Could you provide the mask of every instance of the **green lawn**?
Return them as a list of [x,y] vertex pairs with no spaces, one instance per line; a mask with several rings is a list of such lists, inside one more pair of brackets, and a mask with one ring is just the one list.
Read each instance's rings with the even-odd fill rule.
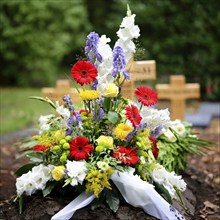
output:
[[0,134],[4,134],[6,133],[15,131],[24,128],[28,126],[36,126],[40,115],[46,115],[54,112],[53,108],[49,104],[36,100],[30,99],[29,96],[41,96],[41,89],[19,89],[15,88],[5,89],[1,88],[0,97],[1,106],[0,107]]

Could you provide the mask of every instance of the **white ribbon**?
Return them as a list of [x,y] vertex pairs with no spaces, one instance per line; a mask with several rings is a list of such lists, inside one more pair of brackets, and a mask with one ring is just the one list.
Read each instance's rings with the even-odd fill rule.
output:
[[91,203],[94,199],[95,198],[94,194],[90,192],[90,193],[83,192],[71,202],[60,211],[51,218],[51,220],[66,220],[70,219],[75,212],[77,210],[86,206]]
[[[161,197],[154,188],[154,186],[142,180],[137,176],[128,173],[116,171],[115,173],[111,175],[111,179],[117,187],[126,201],[126,202],[135,207],[139,207],[143,209],[147,213],[159,219],[166,220],[184,220],[184,217],[172,206]],[[53,216],[51,220],[67,220],[71,218],[75,211],[86,206],[93,201],[95,197],[93,193],[89,193],[83,192],[75,199],[55,215]]]

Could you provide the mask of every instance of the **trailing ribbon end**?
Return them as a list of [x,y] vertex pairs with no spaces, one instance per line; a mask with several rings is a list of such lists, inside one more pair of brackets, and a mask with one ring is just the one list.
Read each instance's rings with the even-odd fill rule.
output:
[[141,208],[147,213],[159,219],[168,220],[170,219],[175,220],[175,219],[184,220],[185,218],[171,205],[167,202],[158,194],[154,188],[154,186],[142,180],[137,176],[132,175],[134,174],[123,173],[118,171],[113,174],[112,173],[111,179],[117,187],[126,201],[126,202],[135,207],[139,207]]

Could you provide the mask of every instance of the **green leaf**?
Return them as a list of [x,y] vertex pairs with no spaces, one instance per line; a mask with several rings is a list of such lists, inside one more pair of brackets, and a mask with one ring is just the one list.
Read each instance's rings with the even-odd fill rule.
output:
[[172,199],[167,189],[162,185],[156,182],[154,182],[155,188],[159,193],[163,195],[164,198],[171,204],[172,204]]
[[107,190],[106,197],[106,201],[110,208],[114,213],[116,213],[119,207],[119,205],[120,201],[118,197],[114,191],[112,190]]
[[118,122],[119,118],[119,114],[115,112],[109,111],[108,114],[108,119],[111,123],[116,124]]
[[20,148],[28,149],[32,149],[38,142],[37,140],[34,140],[31,138],[25,141],[25,142],[20,145]]
[[26,173],[32,169],[36,164],[34,163],[28,163],[30,164],[26,164],[20,168],[15,172],[16,176],[18,176],[18,177]]
[[53,189],[56,185],[56,182],[52,181],[54,182],[51,182],[48,184],[47,185],[43,191],[41,192],[43,192],[43,196],[45,197],[50,194]]
[[103,189],[101,193],[100,192],[99,197],[94,200],[93,201],[91,204],[91,209],[94,210],[98,207],[104,202],[105,196],[106,196],[105,189]]
[[48,98],[44,98],[36,96],[31,96],[28,98],[34,99],[45,102],[49,103],[54,109],[56,109],[56,105]]
[[110,105],[111,99],[109,98],[105,98],[104,102],[103,103],[103,107],[105,111],[108,111],[110,107]]
[[36,162],[42,162],[43,160],[43,155],[41,153],[37,152],[31,152],[27,154],[27,156],[31,161]]

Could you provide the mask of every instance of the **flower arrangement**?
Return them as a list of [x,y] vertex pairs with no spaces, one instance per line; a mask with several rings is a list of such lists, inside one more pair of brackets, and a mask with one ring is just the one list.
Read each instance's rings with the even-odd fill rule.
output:
[[[104,35],[100,36],[92,31],[87,37],[85,49],[86,58],[77,62],[72,66],[71,73],[75,84],[80,86],[77,90],[83,102],[83,107],[78,110],[67,93],[63,98],[64,106],[57,102],[55,103],[47,98],[31,97],[39,100],[47,102],[54,108],[56,113],[39,117],[39,135],[35,135],[22,146],[27,150],[27,155],[32,162],[21,167],[16,173],[18,177],[16,181],[17,196],[20,200],[20,209],[22,204],[22,195],[32,195],[37,191],[41,190],[45,196],[58,186],[64,187],[71,186],[79,192],[79,196],[72,203],[55,215],[52,219],[69,219],[76,210],[87,205],[94,199],[101,203],[105,197],[110,208],[115,212],[117,211],[121,194],[127,202],[136,207],[141,207],[149,214],[162,219],[184,219],[170,204],[173,198],[180,198],[180,193],[186,189],[186,184],[183,179],[174,172],[176,166],[175,162],[171,161],[171,166],[166,165],[170,162],[165,155],[169,154],[171,158],[175,158],[184,151],[194,152],[194,147],[186,150],[188,143],[183,141],[178,149],[183,148],[174,156],[167,151],[165,140],[170,139],[165,135],[171,127],[175,138],[179,140],[180,130],[175,130],[169,116],[169,110],[157,110],[153,107],[158,101],[156,92],[149,87],[141,86],[135,89],[136,103],[123,97],[121,93],[125,81],[130,79],[129,72],[125,67],[135,52],[135,45],[133,40],[139,37],[140,33],[139,27],[135,23],[135,16],[128,7],[127,15],[123,20],[117,33],[118,39],[113,49],[109,45],[110,39]],[[176,140],[169,143],[174,144]]]

